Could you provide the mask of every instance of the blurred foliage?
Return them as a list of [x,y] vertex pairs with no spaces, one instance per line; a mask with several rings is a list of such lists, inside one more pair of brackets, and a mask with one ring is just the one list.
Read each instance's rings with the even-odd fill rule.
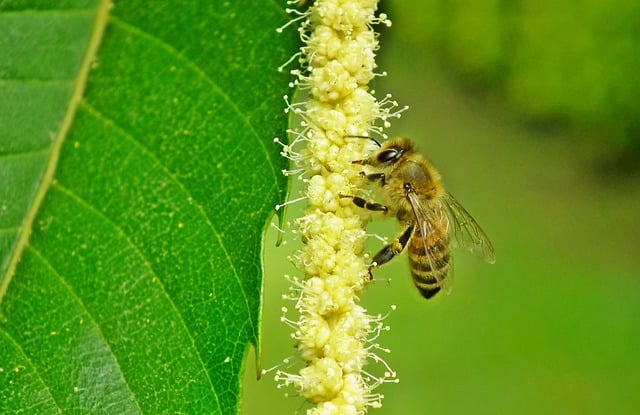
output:
[[389,2],[390,14],[396,24],[394,34],[415,46],[415,53],[428,53],[437,56],[469,86],[500,91],[522,118],[539,124],[571,126],[582,134],[598,138],[619,151],[640,150],[640,79],[636,75],[640,69],[640,3],[627,0],[595,0],[562,2],[533,0],[508,1],[504,0],[406,0]]

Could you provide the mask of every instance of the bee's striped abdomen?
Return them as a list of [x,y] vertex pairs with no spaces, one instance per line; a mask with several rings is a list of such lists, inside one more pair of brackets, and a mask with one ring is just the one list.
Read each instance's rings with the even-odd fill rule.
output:
[[449,236],[446,231],[435,230],[425,237],[427,247],[425,248],[424,242],[419,230],[416,230],[413,235],[409,243],[408,252],[411,273],[414,284],[425,298],[429,299],[439,292],[449,272],[451,256],[450,255]]

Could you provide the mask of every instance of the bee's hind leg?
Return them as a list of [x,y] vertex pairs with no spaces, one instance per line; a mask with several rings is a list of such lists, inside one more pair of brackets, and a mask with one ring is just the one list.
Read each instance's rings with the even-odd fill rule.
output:
[[[390,244],[386,246],[375,255],[368,269],[368,274],[369,280],[373,280],[372,269],[388,262],[404,250],[414,230],[414,225],[412,221],[405,231],[396,239]],[[339,198],[350,198],[356,206],[372,211],[379,211],[384,213],[388,212],[389,208],[383,204],[370,202],[359,196],[347,195],[340,194]],[[384,174],[376,175],[375,179],[384,180]]]
[[414,230],[414,224],[410,223],[406,230],[396,239],[390,244],[386,246],[375,255],[368,270],[370,279],[373,279],[372,274],[372,269],[387,263],[404,250]]

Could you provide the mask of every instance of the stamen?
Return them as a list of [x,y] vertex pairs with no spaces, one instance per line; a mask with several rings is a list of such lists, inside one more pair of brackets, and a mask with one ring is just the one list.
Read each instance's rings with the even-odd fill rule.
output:
[[271,221],[270,226],[276,229],[279,233],[284,234],[287,232],[281,228],[273,222],[272,223]]
[[297,58],[299,58],[302,56],[302,52],[300,51],[299,51],[292,56],[284,63],[279,67],[277,68],[278,72],[283,72],[285,67],[287,66]]
[[275,210],[277,211],[281,209],[282,207],[301,201],[307,199],[307,196],[302,196],[302,197],[295,199],[287,201],[281,204],[276,204],[275,206]]
[[286,8],[285,11],[289,14],[297,14],[298,16],[292,19],[286,23],[282,26],[276,29],[277,33],[282,33],[287,27],[295,23],[303,20],[307,18],[308,16],[308,12],[301,12],[295,9],[291,8]]
[[379,240],[380,241],[385,244],[388,244],[389,239],[388,236],[382,236],[376,233],[367,233],[366,236],[368,237],[372,237]]

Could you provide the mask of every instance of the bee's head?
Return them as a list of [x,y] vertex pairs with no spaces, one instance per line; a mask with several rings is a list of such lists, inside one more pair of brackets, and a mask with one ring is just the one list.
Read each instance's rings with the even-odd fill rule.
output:
[[374,161],[370,164],[377,164],[382,165],[395,163],[397,160],[401,158],[405,151],[404,149],[397,147],[392,147],[381,150],[374,155]]
[[385,167],[393,165],[405,155],[414,151],[412,145],[408,139],[402,138],[398,138],[385,142],[379,150],[368,159],[366,164],[369,164],[374,166]]

